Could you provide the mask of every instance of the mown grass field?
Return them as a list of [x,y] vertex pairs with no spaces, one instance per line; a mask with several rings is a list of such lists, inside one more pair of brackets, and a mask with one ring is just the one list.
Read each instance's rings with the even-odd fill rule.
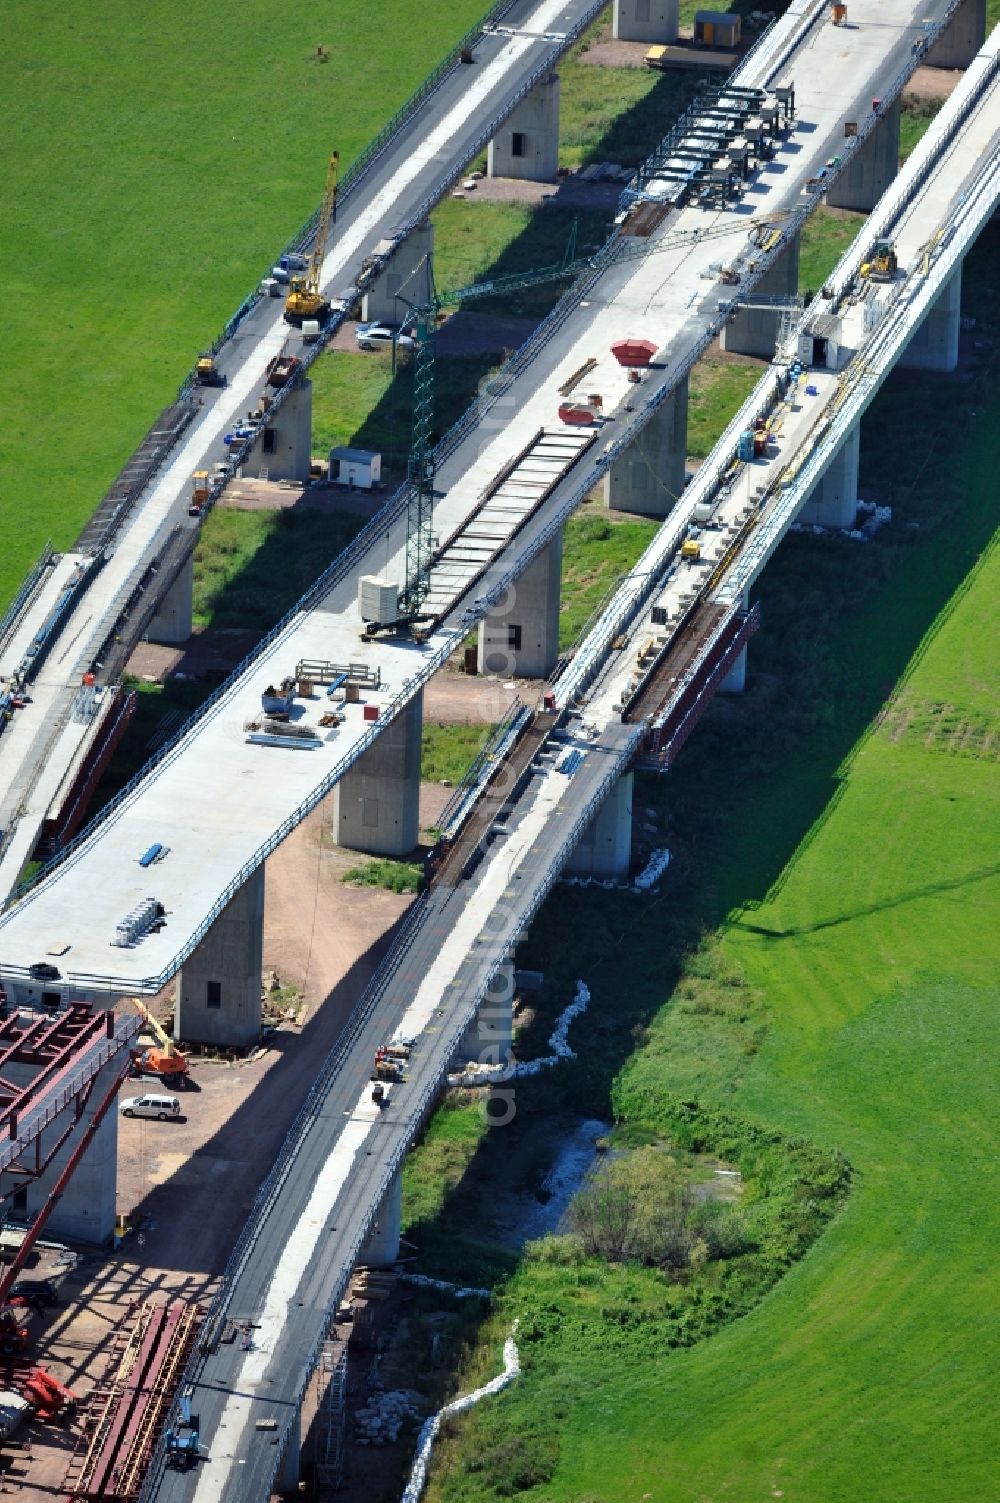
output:
[[[378,23],[384,37],[406,36],[406,44],[373,48],[370,13],[303,0],[288,25],[264,4],[221,0],[195,11],[173,0],[149,8],[115,0],[98,7],[75,0],[54,7],[28,0],[5,13],[5,209],[0,239],[7,280],[9,392],[0,467],[0,604],[11,596],[47,537],[69,545],[136,443],[174,393],[202,344],[211,340],[319,199],[328,152],[337,147],[345,167],[485,7],[485,0],[427,0],[416,28],[408,0],[381,0]],[[327,64],[312,59],[320,43],[331,53]]]

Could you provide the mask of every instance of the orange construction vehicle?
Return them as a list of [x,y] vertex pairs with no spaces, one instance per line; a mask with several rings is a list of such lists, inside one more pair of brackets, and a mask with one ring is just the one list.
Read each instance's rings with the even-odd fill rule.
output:
[[145,1044],[140,1040],[138,1047],[132,1050],[133,1073],[138,1074],[154,1074],[176,1087],[185,1085],[188,1072],[188,1064],[185,1055],[179,1050],[147,1007],[138,998],[132,998],[133,1004],[145,1020],[156,1041],[153,1045]]

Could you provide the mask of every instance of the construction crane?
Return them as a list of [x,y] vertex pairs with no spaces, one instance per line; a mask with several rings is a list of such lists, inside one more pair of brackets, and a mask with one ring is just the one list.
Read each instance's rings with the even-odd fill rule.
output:
[[413,381],[412,442],[407,472],[410,491],[407,510],[406,573],[398,625],[407,625],[419,617],[420,605],[427,591],[433,554],[433,509],[436,468],[432,438],[434,403],[434,338],[442,307],[576,277],[584,272],[603,272],[615,266],[725,236],[757,233],[760,253],[771,252],[781,240],[780,222],[789,217],[785,212],[744,221],[734,219],[702,229],[669,233],[652,245],[639,237],[617,236],[593,256],[579,256],[576,252],[576,223],[560,263],[527,272],[504,275],[440,293],[435,289],[430,257],[421,261],[414,274],[427,270],[431,296],[425,303],[412,303],[401,292],[397,295],[409,309],[416,346]]
[[329,160],[326,181],[314,240],[307,269],[304,276],[294,276],[290,282],[290,289],[284,312],[285,322],[300,328],[305,320],[323,320],[329,312],[330,304],[323,296],[320,289],[322,272],[330,226],[335,219],[336,200],[339,164],[339,152],[334,151]]
[[180,1084],[188,1072],[187,1059],[170,1038],[150,1010],[138,998],[132,997],[132,1002],[152,1033],[159,1047],[140,1047],[132,1052],[133,1065],[139,1073],[149,1073],[158,1075],[165,1080],[170,1079],[173,1084]]

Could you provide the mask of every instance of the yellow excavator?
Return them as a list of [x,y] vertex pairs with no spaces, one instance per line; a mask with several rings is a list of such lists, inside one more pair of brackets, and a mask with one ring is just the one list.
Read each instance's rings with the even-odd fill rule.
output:
[[136,1074],[154,1074],[176,1086],[185,1084],[188,1071],[187,1059],[170,1038],[148,1008],[138,998],[132,997],[131,1001],[138,1012],[144,1019],[156,1042],[154,1046],[140,1042],[132,1052],[133,1067]]
[[292,277],[284,314],[285,322],[300,328],[305,320],[324,320],[331,306],[319,290],[328,234],[335,215],[339,160],[339,152],[333,152],[330,158],[315,238],[305,275]]

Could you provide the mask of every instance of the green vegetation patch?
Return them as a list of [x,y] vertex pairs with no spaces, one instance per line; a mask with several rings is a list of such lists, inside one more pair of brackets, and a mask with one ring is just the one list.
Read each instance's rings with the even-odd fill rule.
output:
[[900,136],[899,157],[901,164],[911,154],[946,101],[942,99],[927,99],[904,94],[900,116]]
[[705,459],[723,431],[760,379],[763,368],[761,364],[710,355],[702,359],[692,370],[689,379],[688,429],[687,448],[690,458]]
[[564,531],[561,597],[560,646],[564,651],[576,641],[589,618],[622,576],[628,573],[654,536],[659,524],[653,520],[614,521],[604,515],[592,514],[570,518]]
[[419,892],[423,881],[423,867],[418,863],[412,863],[386,858],[380,858],[350,868],[343,874],[342,881],[350,885],[382,888],[399,894]]
[[800,241],[799,278],[798,291],[808,297],[817,293],[842,256],[855,239],[864,223],[864,216],[844,210],[830,209],[821,204],[802,227]]
[[476,756],[486,743],[495,728],[492,724],[426,722],[423,727],[422,740],[421,775],[425,781],[457,783],[462,780]]
[[194,562],[194,621],[196,626],[245,627],[265,634],[294,604],[358,532],[364,520],[354,515],[294,508],[271,511],[216,507],[203,522]]

